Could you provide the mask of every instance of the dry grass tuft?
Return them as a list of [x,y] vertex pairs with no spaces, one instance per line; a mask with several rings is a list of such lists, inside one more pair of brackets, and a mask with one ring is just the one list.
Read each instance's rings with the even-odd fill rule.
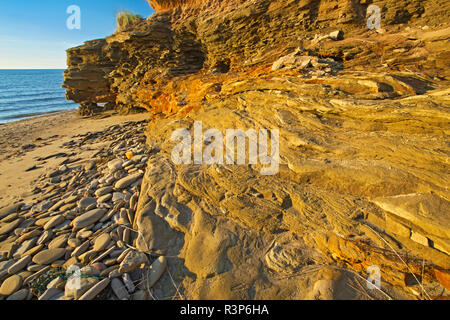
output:
[[116,32],[119,32],[127,29],[138,22],[142,21],[143,19],[142,15],[132,13],[132,12],[125,10],[117,13],[116,19],[117,25]]

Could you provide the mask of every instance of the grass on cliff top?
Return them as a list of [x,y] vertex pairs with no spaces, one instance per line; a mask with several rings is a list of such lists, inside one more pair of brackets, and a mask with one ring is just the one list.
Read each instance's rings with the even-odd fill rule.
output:
[[144,19],[141,15],[132,13],[132,12],[125,10],[117,13],[116,19],[117,25],[116,32],[119,32],[124,30],[128,28],[138,22]]

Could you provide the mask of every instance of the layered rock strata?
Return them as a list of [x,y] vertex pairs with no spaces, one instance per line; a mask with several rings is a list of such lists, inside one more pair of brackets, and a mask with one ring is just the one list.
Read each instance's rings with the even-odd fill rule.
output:
[[[65,81],[68,97],[87,106],[110,101],[123,109],[146,108],[153,117],[147,133],[148,144],[157,152],[150,156],[133,225],[139,232],[135,246],[149,254],[168,256],[168,271],[155,287],[155,295],[162,297],[176,295],[173,282],[182,283],[182,295],[196,299],[332,299],[368,298],[353,288],[370,266],[380,267],[384,293],[374,290],[368,292],[371,298],[432,298],[446,293],[449,288],[450,248],[448,141],[449,115],[448,65],[450,30],[448,25],[449,5],[426,1],[306,1],[214,1],[208,2],[150,1],[158,12],[130,30],[68,50],[69,64]],[[261,175],[261,165],[175,165],[170,155],[176,143],[170,139],[174,130],[186,128],[192,135],[195,121],[201,121],[204,129],[214,128],[225,134],[227,129],[279,129],[280,172],[272,176]],[[382,8],[382,30],[367,30],[366,10],[371,3]]]

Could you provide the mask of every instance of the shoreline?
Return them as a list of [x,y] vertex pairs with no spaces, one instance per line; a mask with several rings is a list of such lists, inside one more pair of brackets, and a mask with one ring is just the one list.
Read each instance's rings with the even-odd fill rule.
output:
[[[111,126],[131,121],[137,121],[148,120],[148,113],[125,115],[119,115],[113,112],[108,112],[92,117],[81,117],[76,110],[65,110],[53,114],[40,116],[7,123],[0,126],[0,208],[19,202],[31,200],[32,196],[31,191],[35,182],[42,174],[59,167],[64,160],[72,161],[74,158],[89,159],[103,146],[95,144],[88,144],[81,146],[75,150],[68,147],[74,140],[78,136],[102,131]],[[67,154],[67,158],[59,157],[44,158],[57,154]]]
[[0,123],[0,126],[6,125],[11,123],[38,118],[66,112],[70,112],[77,111],[78,107],[73,109],[65,109],[54,111],[30,113],[23,115],[19,115],[11,116],[7,122]]

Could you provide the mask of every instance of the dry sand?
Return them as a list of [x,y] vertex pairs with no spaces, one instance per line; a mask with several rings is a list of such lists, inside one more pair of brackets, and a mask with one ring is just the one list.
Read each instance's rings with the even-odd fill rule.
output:
[[[37,159],[60,153],[71,153],[68,149],[64,148],[63,144],[73,139],[76,135],[103,130],[113,125],[131,121],[139,121],[148,119],[148,114],[117,115],[111,113],[97,117],[83,118],[75,111],[67,111],[59,113],[0,125],[0,208],[17,202],[31,199],[32,182],[40,176],[49,170],[57,168],[64,159],[60,157],[54,157],[40,162]],[[76,157],[87,159],[97,151],[100,146],[91,145],[79,151]],[[38,166],[35,170],[26,171],[34,166]],[[35,145],[27,148],[26,145]]]

